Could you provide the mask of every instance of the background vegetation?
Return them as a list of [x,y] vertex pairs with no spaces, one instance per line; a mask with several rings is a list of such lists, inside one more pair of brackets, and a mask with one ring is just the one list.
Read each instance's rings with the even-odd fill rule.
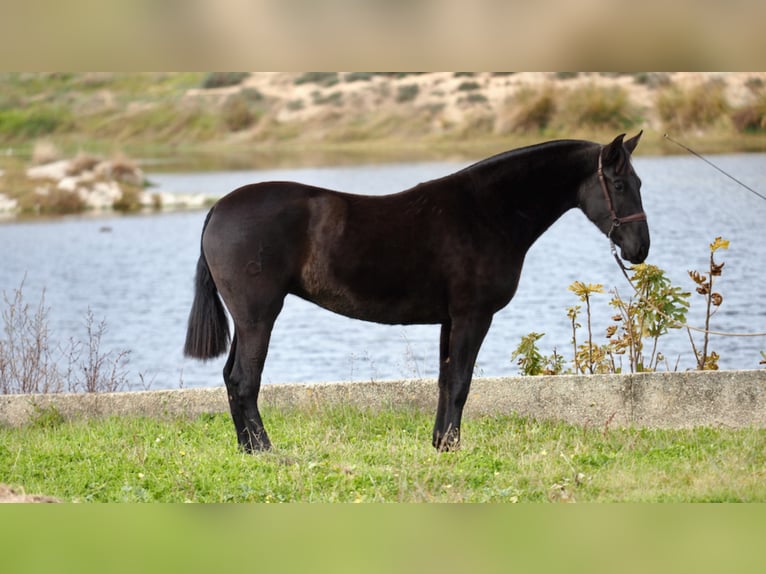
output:
[[63,148],[113,151],[115,146],[134,153],[177,153],[194,149],[290,148],[364,146],[368,153],[391,153],[392,148],[443,154],[442,145],[477,152],[488,145],[497,150],[547,138],[580,136],[611,139],[615,131],[644,128],[650,133],[681,132],[702,143],[703,151],[763,149],[766,138],[766,90],[761,72],[736,80],[720,74],[691,80],[681,74],[639,73],[584,74],[572,73],[529,74],[457,72],[453,73],[331,72],[279,73],[218,72],[212,73],[0,73],[0,145],[27,155],[37,139],[49,138]]

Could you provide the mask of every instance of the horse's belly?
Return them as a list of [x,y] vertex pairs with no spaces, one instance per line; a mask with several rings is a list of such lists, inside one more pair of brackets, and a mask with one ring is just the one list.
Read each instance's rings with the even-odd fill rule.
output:
[[430,306],[420,305],[381,303],[368,303],[361,306],[351,306],[341,312],[345,315],[354,318],[384,324],[440,324],[446,321],[447,317],[436,309]]
[[446,305],[432,294],[421,292],[417,289],[387,289],[380,284],[373,290],[334,281],[324,273],[308,275],[304,274],[300,289],[293,290],[295,294],[324,308],[339,314],[356,319],[386,324],[439,324],[447,320]]
[[[371,229],[375,225],[349,224],[345,211],[346,207],[323,198],[313,204],[307,242],[294,293],[329,310],[353,318],[386,324],[428,324],[441,323],[446,320],[446,305],[439,293],[445,289],[438,273],[432,267],[433,258],[427,250],[409,247],[405,250],[388,235],[396,235],[396,230],[387,225],[383,231]],[[414,246],[423,245],[424,241],[413,239],[407,243]]]

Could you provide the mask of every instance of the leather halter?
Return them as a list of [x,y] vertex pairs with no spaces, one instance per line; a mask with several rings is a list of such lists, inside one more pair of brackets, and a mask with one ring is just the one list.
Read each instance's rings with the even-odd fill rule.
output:
[[609,211],[612,219],[612,225],[607,235],[610,239],[612,234],[615,229],[624,223],[636,222],[648,220],[646,214],[642,211],[621,217],[616,214],[603,171],[602,159],[603,145],[599,152],[598,161],[598,169],[597,171],[599,180],[606,202]]

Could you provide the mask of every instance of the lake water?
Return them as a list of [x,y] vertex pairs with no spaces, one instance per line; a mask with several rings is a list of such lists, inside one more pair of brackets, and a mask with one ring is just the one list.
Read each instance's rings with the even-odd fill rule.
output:
[[[184,359],[182,353],[204,212],[122,216],[88,216],[49,221],[0,224],[0,289],[9,295],[24,280],[26,301],[36,303],[44,288],[52,338],[58,341],[84,336],[84,318],[89,308],[108,324],[101,351],[130,349],[128,372],[131,389],[220,386],[224,357],[205,363]],[[718,235],[730,240],[732,246],[717,259],[727,262],[718,286],[725,299],[711,326],[717,330],[766,332],[766,203],[694,157],[637,157],[633,163],[643,182],[643,197],[653,239],[649,262],[664,268],[675,284],[694,290],[686,270],[707,268],[709,243]],[[290,296],[276,325],[264,374],[264,383],[365,380],[437,376],[439,326],[384,326],[346,319]],[[578,301],[566,287],[575,280],[615,287],[626,298],[631,291],[610,254],[608,242],[578,209],[560,219],[529,251],[516,298],[497,315],[479,356],[477,372],[490,377],[518,373],[509,356],[523,335],[533,331],[547,334],[538,343],[546,355],[555,348],[569,358],[571,330],[565,309]],[[162,191],[222,195],[243,184],[264,180],[287,179],[358,193],[380,194],[398,191],[425,180],[449,174],[471,162],[436,162],[327,168],[191,173],[148,173]],[[720,366],[727,369],[759,369],[760,351],[766,349],[765,338],[714,338],[710,347],[721,355]],[[717,156],[712,160],[760,192],[766,191],[766,154]],[[686,331],[675,331],[662,340],[660,350],[682,369],[693,367],[694,359]],[[607,294],[594,298],[594,329],[600,341],[611,314]],[[689,323],[701,326],[704,316],[703,299],[694,293]]]

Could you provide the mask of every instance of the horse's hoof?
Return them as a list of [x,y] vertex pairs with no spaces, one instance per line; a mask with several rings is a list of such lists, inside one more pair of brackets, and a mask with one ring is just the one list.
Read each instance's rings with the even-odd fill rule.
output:
[[460,449],[460,437],[454,433],[449,433],[444,436],[435,436],[431,444],[440,452],[453,452]]
[[252,439],[245,442],[245,443],[240,445],[244,452],[248,454],[254,454],[259,452],[263,452],[271,450],[272,446],[268,437],[252,437]]

